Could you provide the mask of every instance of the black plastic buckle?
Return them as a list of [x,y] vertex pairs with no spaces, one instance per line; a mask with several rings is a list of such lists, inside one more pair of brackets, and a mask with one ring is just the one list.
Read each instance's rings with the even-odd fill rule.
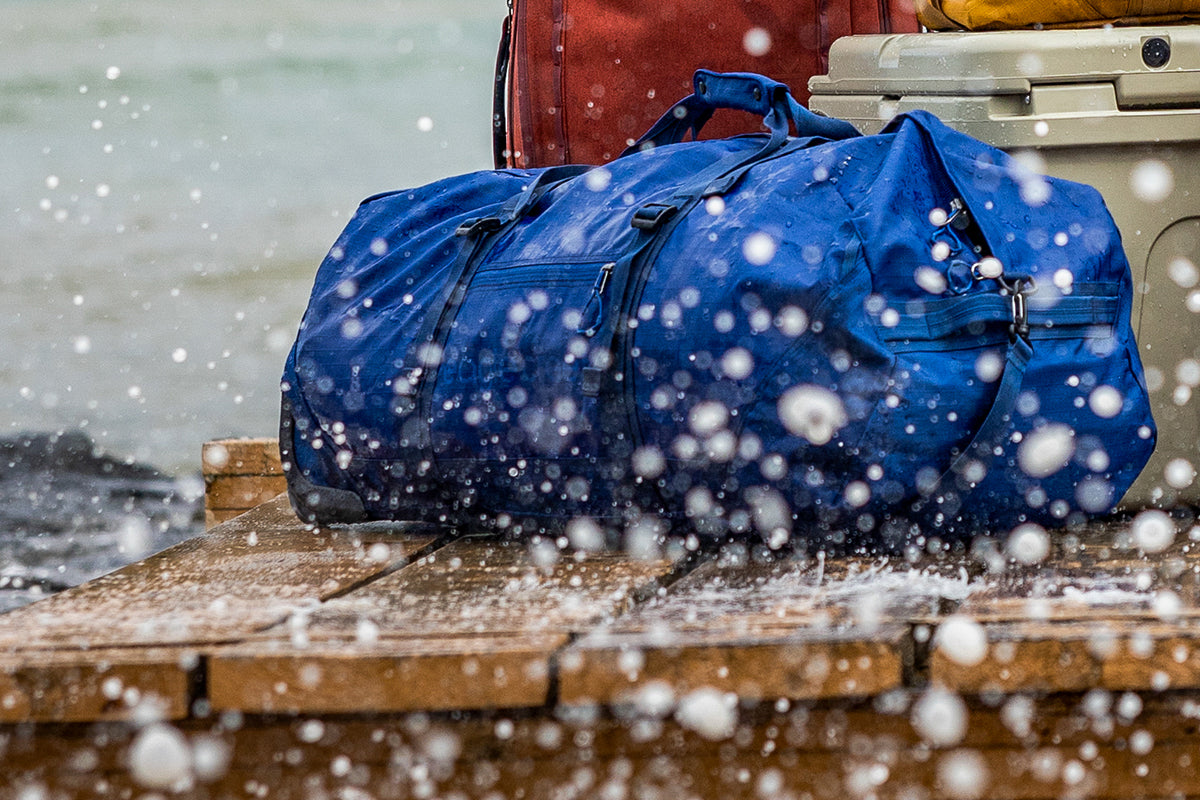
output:
[[638,208],[635,212],[631,221],[632,227],[642,230],[654,231],[664,222],[670,218],[678,211],[677,207],[667,204],[651,203]]
[[502,227],[502,223],[500,219],[495,217],[471,218],[462,223],[456,230],[455,234],[458,236],[472,236],[478,233],[488,233],[497,231]]

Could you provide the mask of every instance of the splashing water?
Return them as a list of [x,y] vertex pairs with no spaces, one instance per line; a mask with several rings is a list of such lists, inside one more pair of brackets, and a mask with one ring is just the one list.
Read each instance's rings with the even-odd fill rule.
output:
[[935,647],[953,662],[965,666],[977,666],[987,657],[988,645],[985,629],[976,621],[966,615],[956,614],[950,616],[939,625],[935,638]]
[[968,725],[968,714],[966,706],[962,699],[956,694],[940,687],[932,687],[923,694],[913,706],[911,720],[913,727],[920,736],[932,746],[941,747],[953,746],[962,741],[966,734]]
[[1048,557],[1050,549],[1050,539],[1045,529],[1034,523],[1027,523],[1019,526],[1011,532],[1006,543],[1006,550],[1009,556],[1020,564],[1029,565],[1040,563]]
[[1136,197],[1146,203],[1157,204],[1167,199],[1174,191],[1174,176],[1170,167],[1162,161],[1155,159],[1146,159],[1135,165],[1130,174],[1130,186]]
[[973,750],[958,750],[946,755],[939,763],[937,773],[939,782],[947,795],[955,800],[975,800],[983,796],[989,784],[989,772],[985,761],[981,754]]
[[137,783],[148,788],[168,790],[184,785],[191,780],[192,764],[191,749],[184,735],[176,728],[170,725],[159,723],[148,726],[140,732],[131,746],[129,757],[129,765],[132,776]]
[[736,696],[720,692],[712,688],[701,688],[690,693],[681,698],[676,712],[676,720],[683,726],[712,741],[726,740],[733,735],[737,722]]
[[778,412],[781,420],[788,431],[804,438],[816,445],[828,444],[842,427],[847,424],[848,420],[845,408],[840,398],[834,393],[823,387],[807,384],[790,389],[779,399]]
[[1069,426],[1061,424],[1049,424],[1032,431],[1021,443],[1018,450],[1018,463],[1021,470],[1032,478],[1047,478],[1067,465],[1075,452],[1074,431]]
[[1146,510],[1136,516],[1132,524],[1131,531],[1136,548],[1147,554],[1160,553],[1170,547],[1174,540],[1176,533],[1176,527],[1174,521],[1166,513],[1156,510]]

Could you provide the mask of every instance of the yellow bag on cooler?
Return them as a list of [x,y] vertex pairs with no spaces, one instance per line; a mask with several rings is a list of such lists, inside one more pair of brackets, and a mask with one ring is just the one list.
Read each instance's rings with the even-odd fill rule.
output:
[[1031,0],[915,0],[917,16],[922,25],[931,30],[1000,30],[1038,27],[1055,28],[1097,27],[1105,24],[1144,25],[1200,21],[1200,0],[1076,0],[1069,2],[1035,2]]

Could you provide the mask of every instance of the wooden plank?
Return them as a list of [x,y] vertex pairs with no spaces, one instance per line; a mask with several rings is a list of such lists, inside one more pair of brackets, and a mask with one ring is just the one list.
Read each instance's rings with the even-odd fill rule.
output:
[[560,697],[566,703],[620,703],[654,681],[662,683],[678,694],[707,686],[736,692],[748,698],[862,696],[901,687],[914,656],[906,622],[912,615],[934,615],[947,599],[959,597],[968,578],[954,565],[923,565],[847,559],[757,562],[718,560],[704,565],[670,588],[667,594],[575,643],[561,658]]
[[[0,654],[32,650],[204,644],[237,640],[393,568],[436,540],[428,526],[368,527],[364,529],[309,530],[293,516],[285,498],[280,498],[209,532],[118,571],[0,616]],[[387,542],[375,548],[371,542]]]
[[243,439],[225,439],[206,442],[202,447],[202,471],[205,477],[230,476],[262,476],[283,475],[277,438],[245,438]]
[[[470,536],[454,542],[396,572],[314,610],[299,639],[294,631],[280,626],[247,643],[214,653],[210,665],[209,696],[214,708],[263,711],[283,705],[297,711],[332,708],[372,712],[389,710],[541,706],[549,700],[551,660],[569,635],[589,630],[602,620],[614,618],[670,574],[674,566],[667,559],[637,560],[620,553],[548,553],[523,542]],[[415,690],[391,688],[379,696],[345,691],[336,681],[322,680],[310,685],[274,677],[290,669],[289,660],[301,660],[314,675],[337,675],[358,686],[387,675],[390,687],[408,675],[435,675]],[[480,672],[494,661],[510,678],[501,685]],[[523,674],[520,680],[511,679],[514,670]],[[365,654],[357,648],[367,641]]]
[[408,556],[430,546],[437,539],[427,526],[371,525],[331,531],[313,531],[294,518],[285,498],[280,498],[198,537],[111,574],[0,616],[0,716],[0,720],[56,721],[110,718],[133,712],[108,696],[117,683],[160,698],[164,713],[175,718],[187,713],[191,675],[201,664],[198,653],[217,644],[241,640],[259,630],[304,613],[321,602],[403,564]]
[[371,585],[325,605],[313,614],[308,630],[313,639],[347,640],[363,622],[375,626],[381,636],[431,637],[579,633],[620,614],[672,572],[674,565],[667,558],[635,559],[619,551],[590,553],[564,552],[551,557],[528,542],[482,536],[459,539]]
[[[676,719],[670,709],[642,716],[523,714],[402,715],[361,717],[246,717],[225,725],[217,719],[183,721],[176,727],[196,753],[223,753],[223,759],[204,758],[208,768],[190,777],[196,786],[183,797],[269,796],[524,798],[528,800],[570,797],[691,797],[718,800],[806,797],[818,800],[927,798],[931,800],[1049,800],[1090,797],[1104,799],[1195,797],[1200,793],[1200,773],[1194,768],[1200,741],[1195,725],[1149,717],[1164,711],[1149,704],[1138,721],[1098,734],[1078,710],[1052,722],[1037,743],[1015,735],[992,745],[969,738],[960,747],[930,748],[894,724],[905,715],[871,710],[870,704],[797,706],[779,712],[768,705],[739,709],[734,733],[711,738]],[[148,791],[130,768],[129,753],[140,732],[130,725],[42,726],[23,731],[0,726],[0,775],[13,785],[35,784],[49,796],[136,797]],[[971,729],[1002,729],[1002,709],[973,706]],[[1060,737],[1073,723],[1079,734]]]
[[277,440],[273,438],[229,439],[206,442],[202,449],[202,470],[205,482],[206,527],[210,528],[272,499],[286,490],[286,480],[283,473]]
[[85,722],[142,718],[181,719],[187,716],[191,673],[198,662],[197,653],[180,648],[160,648],[140,650],[98,650],[85,653],[53,651],[0,657],[0,722],[52,721],[57,722]]
[[410,639],[392,639],[348,646],[340,643],[318,642],[299,649],[284,647],[281,653],[271,646],[237,647],[214,652],[208,671],[208,696],[217,709],[250,709],[266,713],[371,713],[413,711],[450,711],[473,708],[510,708],[544,704],[550,693],[549,659],[568,640],[566,635],[549,636]]
[[206,508],[214,511],[223,510],[237,510],[243,512],[261,504],[268,502],[287,490],[286,480],[281,476],[220,476],[206,479]]
[[647,701],[646,690],[681,696],[707,689],[732,693],[742,700],[797,699],[869,696],[901,687],[908,651],[908,629],[891,626],[872,630],[869,635],[800,629],[790,634],[775,630],[744,638],[714,633],[697,633],[685,636],[648,632],[632,634],[597,634],[584,638],[560,657],[560,701],[570,704],[635,704]]
[[1045,623],[1019,624],[989,625],[981,627],[987,639],[986,651],[981,660],[964,659],[935,646],[929,657],[929,676],[933,683],[955,691],[974,694],[1000,692],[1008,693],[1085,691],[1098,685],[1102,670],[1102,652],[1097,648],[1102,637],[1111,637],[1112,629],[1077,624],[1055,625]]
[[233,519],[248,511],[244,509],[224,509],[214,510],[205,508],[205,526],[206,530]]
[[1096,620],[1087,622],[1032,622],[983,625],[988,644],[986,654],[978,663],[959,663],[936,647],[930,655],[930,677],[935,683],[966,693],[994,693],[1086,691],[1093,688],[1112,690],[1156,692],[1200,688],[1200,638],[1191,622],[1123,625],[1115,621]]

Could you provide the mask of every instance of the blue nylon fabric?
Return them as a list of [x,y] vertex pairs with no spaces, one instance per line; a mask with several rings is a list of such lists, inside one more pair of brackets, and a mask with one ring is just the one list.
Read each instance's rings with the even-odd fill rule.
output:
[[[542,171],[480,172],[366,200],[324,261],[283,379],[285,401],[295,420],[291,474],[294,502],[305,506],[308,485],[346,491],[360,498],[367,518],[475,522],[529,532],[586,516],[619,527],[659,519],[710,535],[896,548],[920,536],[960,538],[984,531],[1001,535],[1024,520],[1054,525],[1111,510],[1149,458],[1156,436],[1129,318],[1133,290],[1119,235],[1097,192],[1078,183],[1023,176],[1006,155],[919,112],[898,117],[879,136],[798,139],[748,165],[769,137],[758,135],[659,146],[564,180],[500,229],[456,237],[460,224],[503,214]],[[1012,275],[1031,278],[1028,340],[1011,333],[1013,298],[998,280],[969,278],[969,264],[989,253]],[[461,303],[445,314],[435,301],[469,246]],[[676,209],[645,227],[632,225],[639,210],[658,203]],[[432,313],[444,319],[432,347],[416,341]],[[961,230],[941,223],[958,202],[973,225]],[[1117,405],[1091,402],[1099,386],[1115,390]]]

